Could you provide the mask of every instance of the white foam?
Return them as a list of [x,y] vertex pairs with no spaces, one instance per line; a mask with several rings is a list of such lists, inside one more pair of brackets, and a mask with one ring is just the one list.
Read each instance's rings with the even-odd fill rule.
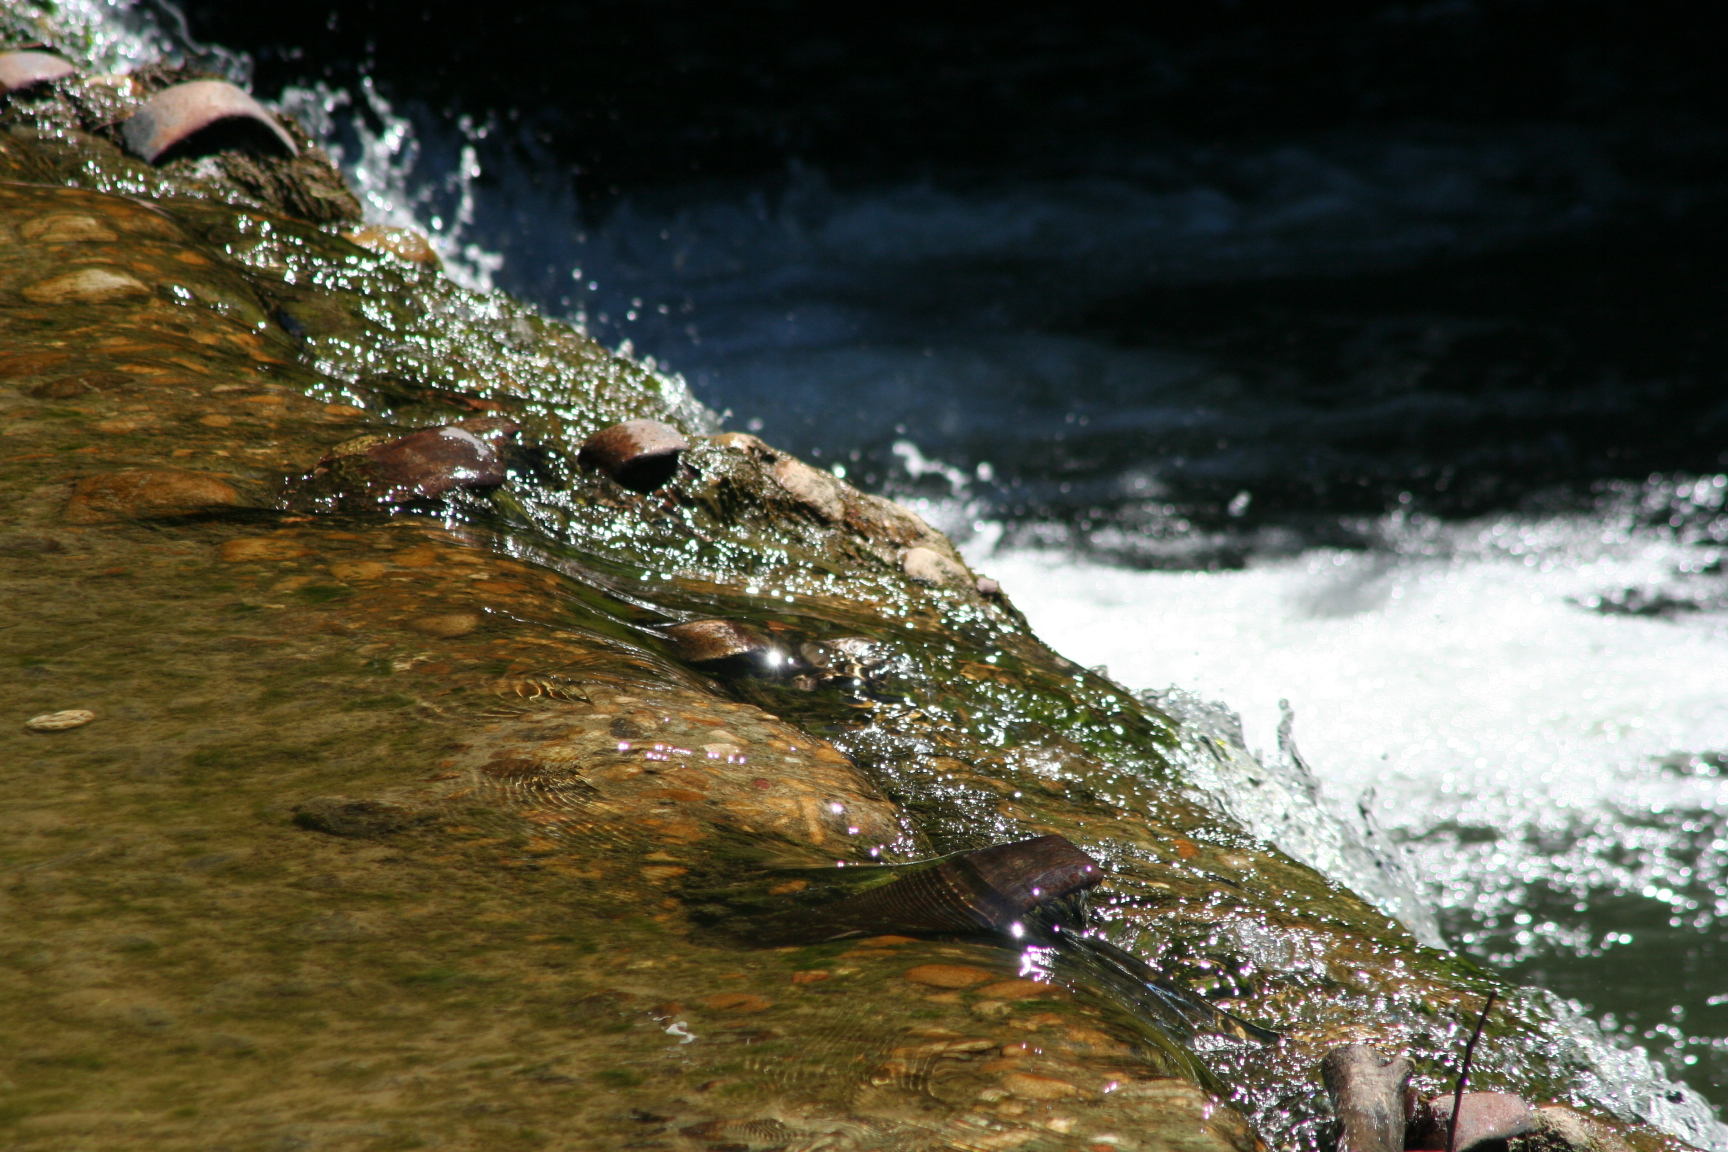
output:
[[[1409,853],[1420,891],[1467,922],[1494,927],[1511,950],[1492,958],[1505,964],[1546,949],[1589,955],[1629,941],[1530,916],[1544,891],[1585,903],[1625,895],[1669,905],[1670,925],[1711,932],[1728,913],[1728,838],[1721,831],[1728,777],[1684,770],[1689,757],[1728,749],[1728,612],[1721,611],[1719,555],[1659,530],[1637,531],[1597,518],[1499,519],[1409,533],[1389,524],[1387,551],[1316,551],[1224,572],[1134,571],[1045,551],[972,549],[974,564],[998,579],[1046,642],[1135,689],[1180,689],[1240,710],[1246,744],[1276,762],[1280,699],[1293,704],[1302,748],[1331,808],[1346,821],[1360,798]],[[1728,1133],[1688,1091],[1684,1125],[1659,1110],[1632,1110],[1668,1128],[1704,1145],[1728,1145]],[[1605,613],[1591,607],[1627,596],[1705,607],[1661,617]],[[1710,851],[1696,854],[1698,829],[1717,829]],[[1698,483],[1717,507],[1722,484],[1707,477]]]

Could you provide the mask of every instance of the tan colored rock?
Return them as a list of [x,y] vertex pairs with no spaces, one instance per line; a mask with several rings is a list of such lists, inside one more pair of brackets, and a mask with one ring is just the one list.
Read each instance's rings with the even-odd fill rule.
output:
[[139,469],[88,476],[76,482],[65,512],[66,519],[77,525],[184,515],[242,506],[242,498],[226,477],[210,473]]
[[31,284],[23,289],[22,294],[33,303],[51,305],[112,303],[143,298],[150,295],[150,288],[131,274],[113,268],[96,266],[77,269]]
[[94,216],[78,213],[54,213],[30,219],[18,227],[19,234],[26,239],[43,243],[100,242],[115,242],[120,235]]
[[969,582],[969,577],[963,568],[952,560],[931,549],[920,546],[908,549],[901,557],[902,569],[908,577],[921,583],[936,585],[958,586]]
[[1021,1000],[1054,995],[1057,990],[1047,983],[1022,979],[1014,979],[994,983],[978,990],[980,995],[996,1000]]
[[458,612],[422,616],[408,621],[408,626],[414,630],[430,636],[449,639],[468,635],[480,626],[481,618],[477,613]]
[[244,538],[227,541],[219,549],[220,559],[229,562],[275,561],[298,558],[309,554],[308,549],[293,539],[264,537],[260,538]]
[[378,253],[391,255],[412,263],[427,265],[436,268],[441,267],[441,260],[427,237],[415,230],[372,224],[342,233],[343,237],[360,247]]
[[25,721],[25,726],[32,731],[45,733],[69,730],[81,727],[93,721],[96,717],[95,712],[85,709],[70,709],[36,716]]
[[1001,1077],[1001,1086],[1017,1097],[1045,1101],[1061,1100],[1085,1095],[1085,1091],[1076,1085],[1062,1079],[1024,1072],[1009,1072]]
[[836,478],[793,457],[788,456],[782,458],[770,468],[770,474],[776,482],[800,503],[829,521],[838,521],[844,516],[846,508],[843,489]]
[[987,970],[969,966],[942,964],[918,965],[903,974],[908,981],[926,986],[948,989],[960,989],[995,980],[997,975]]

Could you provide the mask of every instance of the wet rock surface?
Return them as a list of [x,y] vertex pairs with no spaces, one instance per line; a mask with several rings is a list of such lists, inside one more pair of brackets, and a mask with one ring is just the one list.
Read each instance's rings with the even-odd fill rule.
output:
[[[506,300],[458,290],[433,265],[362,247],[332,230],[355,215],[298,129],[294,158],[224,151],[204,168],[128,157],[111,127],[181,75],[96,88],[77,76],[45,82],[0,109],[0,286],[0,586],[18,618],[2,643],[23,670],[1,690],[7,922],[28,926],[0,943],[8,1139],[16,1147],[481,1147],[1227,1149],[1318,1146],[1332,1120],[1317,1077],[1322,1053],[1352,1042],[1409,1054],[1418,1091],[1442,1090],[1462,1027],[1491,980],[1233,826],[1187,781],[1178,724],[1041,646],[1005,599],[916,516],[742,434],[722,433],[681,388]],[[1475,1079],[1532,1100],[1580,1104],[1516,1140],[1661,1143],[1591,1098],[1586,1072],[1548,1045],[1549,1001],[1517,992],[1484,1037]],[[750,939],[748,923],[822,906],[832,915],[821,939]],[[596,433],[651,420],[682,442],[639,437],[587,468]],[[917,920],[898,911],[942,892],[975,921]],[[33,732],[27,721],[77,708],[101,722]],[[728,662],[763,650],[786,654],[785,674]],[[675,462],[656,482],[630,482],[638,456]],[[1062,926],[1097,934],[1091,951],[1058,941]],[[1278,1043],[1226,1024],[1240,1016],[1278,1031]],[[698,915],[725,890],[726,931]]]

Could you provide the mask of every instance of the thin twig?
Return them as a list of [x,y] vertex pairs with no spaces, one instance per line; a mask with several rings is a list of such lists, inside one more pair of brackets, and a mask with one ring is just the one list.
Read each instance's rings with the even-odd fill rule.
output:
[[1448,1125],[1447,1152],[1456,1152],[1456,1141],[1461,1109],[1461,1103],[1470,1068],[1474,1050],[1483,1030],[1485,1023],[1497,997],[1497,993],[1490,993],[1466,1047],[1454,1093],[1453,1107]]

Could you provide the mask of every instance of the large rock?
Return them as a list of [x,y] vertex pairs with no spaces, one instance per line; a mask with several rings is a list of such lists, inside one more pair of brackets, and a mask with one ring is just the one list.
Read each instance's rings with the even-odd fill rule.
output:
[[[429,265],[362,249],[313,222],[344,218],[314,150],[149,171],[117,149],[100,113],[136,107],[160,77],[115,96],[66,80],[3,113],[0,197],[0,536],[55,545],[0,550],[10,724],[0,724],[10,935],[0,1030],[20,1147],[410,1146],[536,1139],[547,1146],[1257,1149],[1307,1139],[1329,1123],[1317,1076],[1321,1052],[1352,1042],[1409,1054],[1427,1090],[1491,980],[1235,826],[1191,784],[1179,725],[1048,650],[928,524],[746,435],[724,434],[682,388],[505,299],[471,297]],[[883,866],[1051,835],[1071,841],[1118,952],[1067,948],[1051,926],[1086,924],[1075,880],[1058,911],[1027,877],[987,875],[963,900],[1014,893],[969,936],[872,931],[866,892],[906,875]],[[1555,1059],[1544,999],[1510,995],[1478,1050],[1479,1077],[1534,1099],[1591,1099],[1590,1069]],[[677,466],[631,487],[576,461],[600,429],[640,419],[678,429]],[[43,736],[26,719],[75,708],[102,722]],[[1201,998],[1285,1034],[1264,1048]],[[933,885],[999,856],[972,854],[917,874]],[[724,906],[725,933],[690,914]],[[753,941],[753,914],[781,935]]]

